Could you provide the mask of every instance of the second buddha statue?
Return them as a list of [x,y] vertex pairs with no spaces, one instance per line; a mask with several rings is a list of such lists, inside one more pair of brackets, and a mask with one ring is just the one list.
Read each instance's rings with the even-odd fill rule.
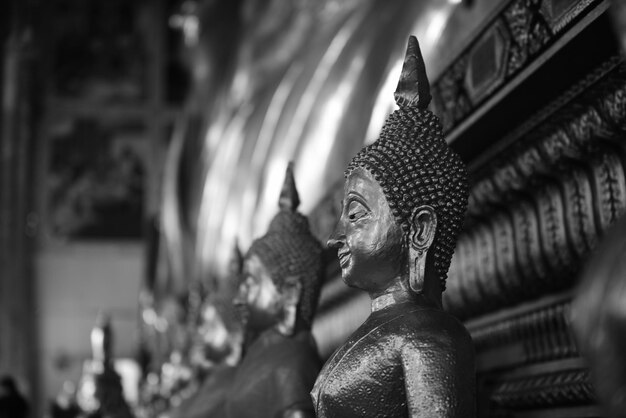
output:
[[279,202],[280,211],[273,219],[266,235],[254,241],[245,258],[243,278],[235,303],[240,307],[249,339],[241,364],[237,368],[227,403],[226,414],[230,418],[261,417],[314,417],[314,412],[309,394],[321,367],[316,345],[310,330],[319,295],[321,274],[321,246],[309,230],[308,220],[296,211],[299,201],[290,164]]

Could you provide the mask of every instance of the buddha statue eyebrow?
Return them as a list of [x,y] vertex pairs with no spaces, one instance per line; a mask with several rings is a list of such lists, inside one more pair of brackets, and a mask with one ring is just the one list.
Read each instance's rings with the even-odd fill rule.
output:
[[355,191],[350,191],[348,194],[348,203],[352,201],[356,201],[364,206],[366,209],[371,210],[367,202],[367,200],[364,196],[359,193]]

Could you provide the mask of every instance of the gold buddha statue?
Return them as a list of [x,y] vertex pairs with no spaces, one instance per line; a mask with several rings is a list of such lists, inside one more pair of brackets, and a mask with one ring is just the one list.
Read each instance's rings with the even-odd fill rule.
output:
[[329,359],[317,379],[312,394],[317,417],[475,417],[475,364],[472,340],[462,324],[442,309],[442,294],[456,241],[462,226],[467,203],[468,191],[466,168],[457,154],[453,152],[444,139],[438,118],[427,109],[431,97],[424,64],[416,37],[410,37],[401,77],[395,96],[399,108],[389,116],[377,141],[361,150],[348,165],[340,219],[328,242],[329,246],[337,249],[343,279],[347,285],[367,291],[372,299],[372,311],[369,317]]
[[245,257],[243,279],[235,303],[240,310],[247,336],[243,358],[236,371],[227,402],[226,416],[233,418],[258,417],[314,417],[314,412],[309,393],[312,388],[322,363],[310,330],[319,295],[321,275],[321,245],[311,234],[307,218],[296,211],[299,201],[290,164],[287,169],[286,178],[279,201],[280,212],[273,219],[266,234],[253,242]]

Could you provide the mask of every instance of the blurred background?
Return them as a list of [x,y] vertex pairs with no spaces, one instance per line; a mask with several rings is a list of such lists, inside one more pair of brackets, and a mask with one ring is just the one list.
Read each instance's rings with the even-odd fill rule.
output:
[[[606,0],[425,0],[5,0],[0,7],[1,68],[0,163],[0,375],[12,375],[36,417],[47,415],[53,402],[73,395],[97,346],[92,330],[111,330],[112,351],[128,403],[146,416],[162,413],[191,379],[190,347],[203,317],[203,301],[214,298],[228,327],[233,321],[226,306],[238,281],[232,266],[235,246],[244,253],[254,238],[263,234],[275,212],[286,166],[292,160],[302,205],[317,236],[324,242],[336,219],[344,167],[361,146],[374,141],[387,115],[394,109],[393,96],[409,34],[418,37],[433,90],[432,109],[441,119],[449,141],[469,165],[473,184],[467,233],[461,240],[449,282],[447,307],[465,321],[476,340],[499,323],[558,307],[550,326],[487,351],[498,360],[483,362],[483,416],[517,416],[515,411],[570,410],[569,416],[599,416],[590,383],[577,381],[581,395],[532,402],[501,386],[512,379],[539,379],[541,372],[517,370],[547,360],[550,374],[586,369],[575,348],[559,357],[531,358],[521,347],[546,338],[548,347],[573,344],[565,318],[580,267],[603,232],[624,212],[621,142],[624,76],[620,45],[623,11]],[[368,315],[367,297],[348,290],[338,278],[338,265],[332,253],[326,252],[327,279],[314,332],[325,357]],[[612,165],[582,167],[590,151],[619,160]],[[602,180],[614,173],[609,215],[604,216]],[[168,377],[178,382],[158,396],[145,394],[146,385],[161,393]],[[561,384],[538,385],[540,394]],[[610,153],[594,140],[612,142]],[[573,180],[583,185],[570,194]]]

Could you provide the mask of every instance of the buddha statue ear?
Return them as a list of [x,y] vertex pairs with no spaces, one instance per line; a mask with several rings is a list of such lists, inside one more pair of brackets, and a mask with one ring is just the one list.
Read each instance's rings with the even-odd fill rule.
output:
[[430,205],[422,205],[415,209],[411,218],[411,229],[409,237],[409,284],[412,291],[417,294],[423,293],[424,288],[426,261],[428,251],[433,242],[435,236],[437,224],[437,216],[435,211]]
[[282,316],[276,326],[278,331],[285,336],[290,336],[294,334],[297,318],[297,309],[300,301],[302,288],[301,282],[297,276],[290,276],[285,279],[281,289],[283,308]]

